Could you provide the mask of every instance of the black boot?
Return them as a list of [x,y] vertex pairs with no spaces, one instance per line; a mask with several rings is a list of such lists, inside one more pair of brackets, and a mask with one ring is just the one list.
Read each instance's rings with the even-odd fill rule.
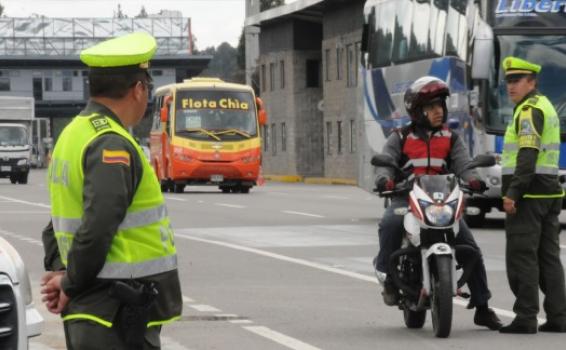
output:
[[486,306],[478,306],[475,313],[474,318],[474,323],[479,326],[484,326],[492,330],[498,330],[502,327],[502,323],[494,311],[490,308]]
[[399,294],[397,289],[392,282],[388,276],[383,283],[383,287],[382,294],[384,303],[389,306],[394,306],[398,304],[399,298]]
[[499,331],[500,333],[513,334],[533,334],[537,333],[537,329],[536,320],[534,323],[518,321],[515,319],[508,325],[500,328]]
[[566,333],[566,323],[562,323],[554,322],[547,321],[547,322],[540,326],[539,326],[538,330],[541,332],[547,332],[562,333]]

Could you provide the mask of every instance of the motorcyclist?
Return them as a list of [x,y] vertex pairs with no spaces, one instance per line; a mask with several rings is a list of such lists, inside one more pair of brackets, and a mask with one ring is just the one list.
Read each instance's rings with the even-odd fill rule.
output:
[[[394,131],[388,138],[382,152],[393,158],[402,169],[411,169],[410,179],[416,175],[431,174],[460,173],[471,189],[479,191],[485,190],[486,186],[474,170],[463,171],[470,160],[468,151],[460,137],[446,127],[447,112],[446,99],[450,93],[446,82],[434,77],[426,76],[415,81],[405,92],[404,101],[406,109],[411,119],[411,123],[402,129]],[[399,297],[398,291],[387,274],[390,254],[401,247],[403,227],[403,216],[394,214],[394,209],[408,206],[407,196],[394,196],[387,208],[379,225],[379,239],[380,251],[373,261],[377,276],[383,287],[382,295],[386,305],[397,305]],[[488,300],[491,296],[488,286],[485,266],[480,253],[480,257],[474,266],[467,283],[470,290],[471,298],[468,308],[476,308],[474,323],[496,331],[502,326],[501,322],[493,310],[488,307]],[[400,179],[395,177],[394,169],[383,167],[377,168],[376,185],[378,192],[393,190]],[[467,244],[480,250],[463,219],[459,223],[460,230],[455,240],[454,244]],[[457,259],[466,259],[462,255]]]

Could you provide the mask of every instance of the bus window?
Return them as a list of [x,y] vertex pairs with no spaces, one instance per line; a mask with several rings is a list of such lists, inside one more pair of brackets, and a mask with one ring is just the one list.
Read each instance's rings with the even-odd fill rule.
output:
[[376,32],[372,34],[376,35],[376,40],[374,50],[376,50],[376,59],[375,66],[388,66],[391,62],[391,55],[393,43],[393,37],[395,29],[395,1],[387,1],[389,2],[382,3],[375,15],[379,14],[379,17],[376,16],[376,22],[375,24]]
[[411,18],[413,3],[406,1],[399,1],[397,5],[395,23],[399,25],[396,26],[393,44],[392,62],[402,62],[407,60],[409,55],[409,41],[411,37],[411,29],[413,24]]
[[433,6],[431,7],[430,20],[430,41],[432,46],[431,51],[436,55],[441,57],[444,53],[444,39],[445,35],[447,14],[448,6],[448,0],[438,0],[433,2]]
[[429,29],[430,7],[430,0],[419,1],[414,4],[413,19],[413,23],[411,35],[410,52],[409,54],[411,59],[415,59],[430,56],[430,48],[431,44],[429,38]]

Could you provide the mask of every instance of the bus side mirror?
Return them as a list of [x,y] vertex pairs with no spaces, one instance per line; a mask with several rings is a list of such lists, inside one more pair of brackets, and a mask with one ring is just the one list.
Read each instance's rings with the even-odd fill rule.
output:
[[166,96],[164,97],[163,106],[160,111],[160,116],[161,122],[166,123],[168,120],[170,106],[172,101],[172,97],[170,96]]
[[492,29],[484,22],[480,20],[478,33],[474,41],[472,69],[471,76],[472,74],[472,79],[485,80],[490,78],[490,73],[491,63],[493,59],[494,47],[494,37]]
[[256,101],[258,112],[258,121],[260,125],[266,125],[267,123],[267,113],[264,108],[263,102],[260,97],[256,97]]

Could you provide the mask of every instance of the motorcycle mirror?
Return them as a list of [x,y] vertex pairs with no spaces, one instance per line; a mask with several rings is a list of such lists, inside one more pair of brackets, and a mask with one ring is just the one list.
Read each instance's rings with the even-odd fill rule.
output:
[[496,164],[496,160],[494,155],[489,154],[480,154],[482,155],[477,155],[472,161],[473,164],[474,162],[474,167],[488,167],[492,166]]

